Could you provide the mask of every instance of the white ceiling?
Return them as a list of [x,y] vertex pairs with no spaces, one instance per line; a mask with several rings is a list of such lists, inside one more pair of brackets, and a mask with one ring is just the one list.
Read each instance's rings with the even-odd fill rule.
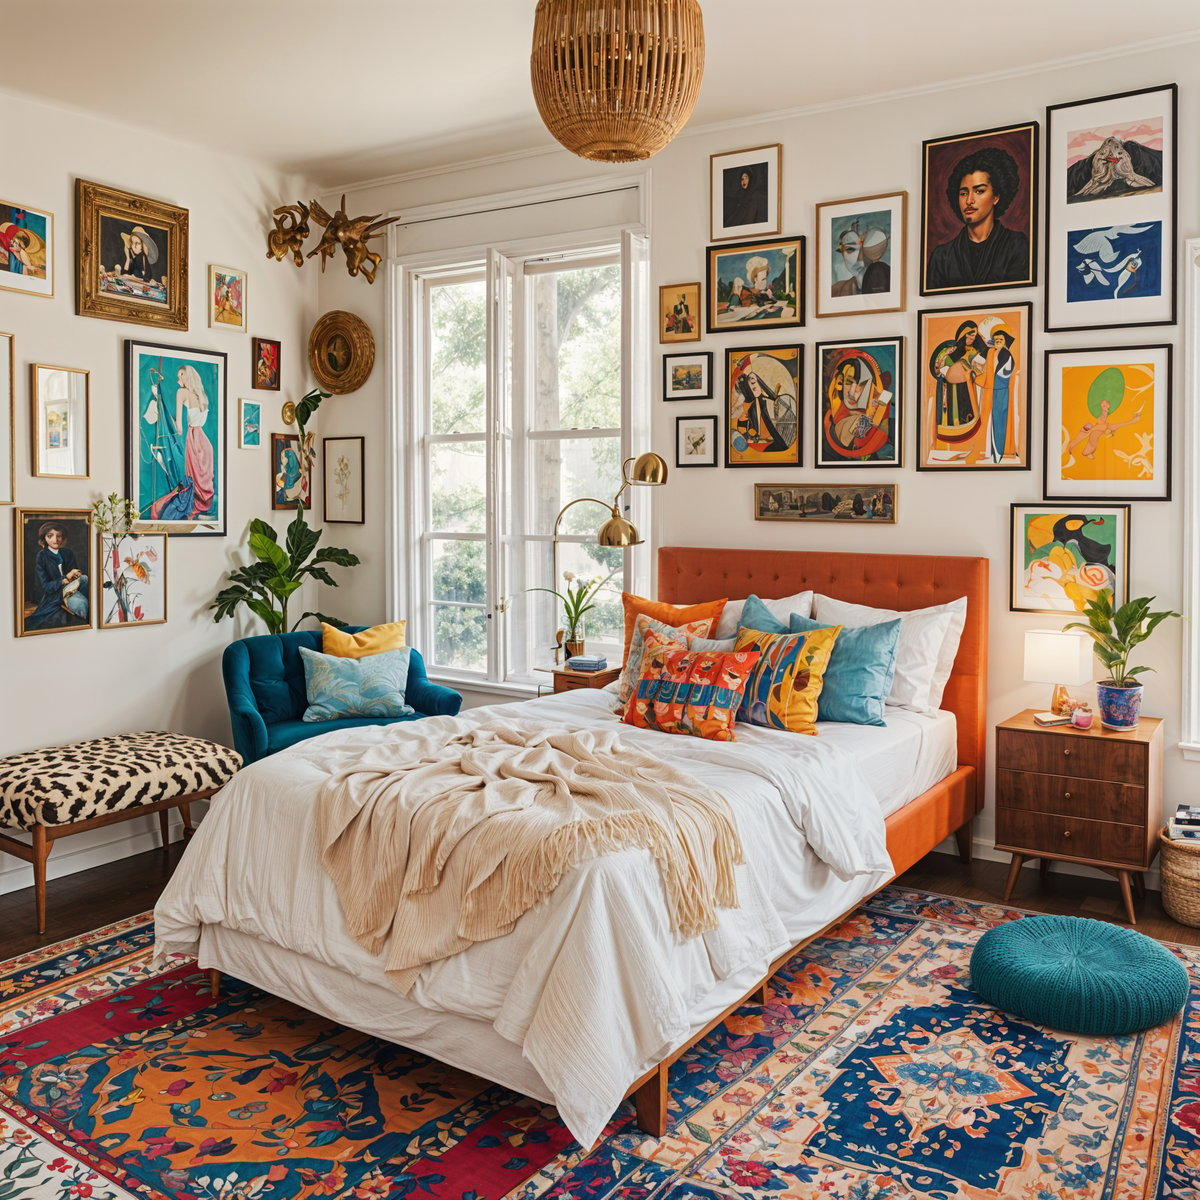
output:
[[[555,144],[540,124],[531,96],[528,64],[535,0],[40,0],[37,25],[53,30],[48,45],[27,38],[3,55],[2,88],[268,162],[305,174],[322,188]],[[706,78],[692,125],[709,125],[759,113],[850,101],[857,97],[1015,71],[1058,60],[1126,49],[1152,40],[1200,34],[1200,7],[1192,0],[1087,0],[1009,0],[997,5],[967,5],[949,0],[703,0],[707,46]],[[1106,94],[1103,64],[1098,63],[1095,94]],[[994,114],[970,114],[967,124],[986,124]]]

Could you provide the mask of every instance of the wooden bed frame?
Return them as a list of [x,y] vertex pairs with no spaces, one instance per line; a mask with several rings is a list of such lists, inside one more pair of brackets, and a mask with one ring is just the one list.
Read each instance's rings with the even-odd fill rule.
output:
[[[986,733],[988,599],[988,558],[965,557],[661,547],[658,553],[658,599],[684,605],[720,596],[740,597],[755,593],[775,598],[810,589],[844,601],[904,611],[967,597],[967,618],[954,664],[941,705],[957,718],[958,769],[886,819],[887,846],[897,877],[954,833],[961,859],[970,863],[973,819],[983,806]],[[840,922],[844,916],[796,945],[772,964],[764,979],[635,1083],[628,1093],[635,1101],[639,1128],[654,1137],[666,1135],[669,1066],[745,1002],[766,1002],[769,980],[796,952]]]

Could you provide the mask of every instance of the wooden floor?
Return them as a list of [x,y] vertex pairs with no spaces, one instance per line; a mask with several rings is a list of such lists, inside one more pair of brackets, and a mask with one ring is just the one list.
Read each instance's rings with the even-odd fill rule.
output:
[[[48,882],[47,934],[40,938],[34,931],[33,887],[0,896],[0,961],[76,935],[152,908],[184,849],[180,840],[165,850],[157,849]],[[1124,923],[1120,894],[1116,880],[1083,878],[1052,871],[1042,884],[1035,863],[1023,870],[1011,901],[1014,906],[1038,912],[1084,916]],[[932,853],[901,877],[900,884],[971,900],[997,903],[1003,894],[1007,864],[979,860],[966,866],[950,855]],[[1158,892],[1150,892],[1137,905],[1139,930],[1159,939],[1200,946],[1200,929],[1179,925],[1164,913]]]

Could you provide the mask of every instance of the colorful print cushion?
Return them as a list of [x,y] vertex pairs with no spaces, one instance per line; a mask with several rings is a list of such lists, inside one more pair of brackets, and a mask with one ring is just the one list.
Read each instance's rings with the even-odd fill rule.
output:
[[745,628],[740,631],[736,644],[737,652],[759,651],[760,658],[747,683],[737,719],[749,723],[792,732],[815,735],[822,681],[841,627],[832,627],[804,633],[773,634]]
[[406,644],[406,620],[393,622],[374,626],[353,634],[341,630],[322,622],[322,649],[325,654],[348,658],[356,658],[404,648]]
[[759,660],[758,652],[717,653],[666,649],[648,653],[644,659],[644,670],[627,704],[623,720],[630,725],[671,734],[683,734],[719,741],[735,741],[733,725],[748,677]]
[[711,618],[688,622],[680,626],[671,626],[645,614],[639,614],[635,619],[633,633],[618,684],[618,698],[622,712],[641,675],[647,631],[652,630],[664,640],[680,649],[688,649],[690,635],[707,636],[712,624]]
[[[624,656],[628,658],[636,617],[640,614],[645,614],[667,625],[676,627],[709,618],[714,626],[719,619],[727,601],[723,599],[687,606],[679,606],[651,600],[628,593],[622,593],[622,602],[624,609]],[[711,627],[703,632],[703,636],[709,636]]]
[[415,711],[404,702],[410,655],[409,649],[387,651],[358,658],[346,658],[320,653],[301,646],[299,651],[304,665],[308,706],[302,717],[305,722],[325,721],[348,717],[369,717],[392,718],[410,715]]
[[[843,627],[835,643],[818,700],[818,719],[866,725],[885,725],[885,707],[895,671],[901,621],[895,620],[857,628]],[[791,633],[803,633],[829,627],[795,614],[790,618]]]

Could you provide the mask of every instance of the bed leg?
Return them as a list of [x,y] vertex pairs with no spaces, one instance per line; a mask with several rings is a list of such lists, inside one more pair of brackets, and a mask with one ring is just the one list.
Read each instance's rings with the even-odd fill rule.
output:
[[641,1086],[634,1094],[638,1127],[644,1132],[656,1138],[662,1138],[666,1132],[668,1095],[668,1066],[664,1063],[659,1065],[654,1075]]
[[766,1006],[770,1000],[769,980],[764,980],[762,984],[752,994],[750,998],[750,1002]]
[[961,826],[955,831],[955,835],[960,861],[965,864],[970,864],[973,859],[973,818]]
[[214,968],[209,968],[209,984],[211,997],[215,999],[220,997],[220,971]]

